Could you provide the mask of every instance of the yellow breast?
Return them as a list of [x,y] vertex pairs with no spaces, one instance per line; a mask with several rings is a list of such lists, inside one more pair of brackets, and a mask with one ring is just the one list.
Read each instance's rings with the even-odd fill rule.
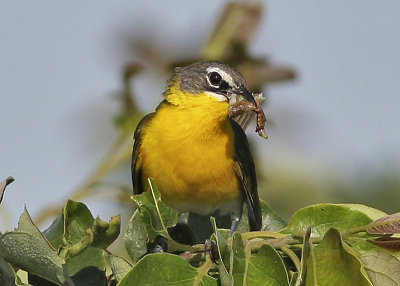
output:
[[177,92],[167,97],[170,102],[182,100],[182,96],[186,96],[184,103],[163,105],[158,111],[144,131],[140,155],[140,164],[143,170],[143,179],[154,177],[159,188],[164,202],[174,208],[183,211],[193,211],[190,206],[197,204],[198,206],[228,203],[237,200],[240,194],[240,184],[234,169],[234,133],[228,118],[229,107],[227,102],[221,102],[205,94],[193,96]]

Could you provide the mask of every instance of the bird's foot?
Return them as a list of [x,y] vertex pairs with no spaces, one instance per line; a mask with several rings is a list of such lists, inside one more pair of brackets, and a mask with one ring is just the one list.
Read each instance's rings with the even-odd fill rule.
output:
[[167,252],[168,250],[168,246],[167,239],[164,237],[160,235],[158,236],[157,236],[153,243],[149,244],[147,253],[158,253]]
[[218,247],[216,241],[209,239],[207,239],[204,244],[205,248],[206,255],[207,254],[209,254],[212,261],[216,263],[219,259]]
[[237,229],[239,225],[240,221],[240,217],[238,216],[233,216],[232,218],[231,227],[229,235],[229,237],[232,237],[234,233]]

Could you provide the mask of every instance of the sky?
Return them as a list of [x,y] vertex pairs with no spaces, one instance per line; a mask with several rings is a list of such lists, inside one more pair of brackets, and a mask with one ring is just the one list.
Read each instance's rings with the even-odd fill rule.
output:
[[[129,43],[138,40],[154,43],[154,48],[170,59],[178,59],[183,55],[194,57],[212,30],[213,26],[226,1],[198,1],[189,3],[175,0],[162,5],[149,1],[1,1],[0,6],[0,140],[0,180],[10,175],[17,179],[8,189],[0,209],[0,230],[16,226],[17,219],[25,204],[33,215],[45,207],[62,200],[86,178],[109,149],[116,135],[113,119],[118,111],[118,102],[111,96],[122,89],[121,71],[127,62],[142,61],[140,55],[133,54]],[[273,1],[265,1],[265,16],[250,48],[254,55],[267,56],[271,63],[293,67],[299,76],[290,83],[274,83],[265,91],[268,96],[268,104],[265,109],[267,116],[274,124],[268,130],[269,140],[261,142],[251,130],[247,132],[257,143],[257,152],[267,164],[279,164],[290,169],[299,169],[307,173],[328,171],[348,179],[364,168],[383,169],[400,165],[399,82],[400,58],[400,1],[352,1]],[[139,102],[144,110],[152,111],[159,101],[165,84],[151,68],[135,80],[135,91],[141,95]],[[119,211],[102,203],[89,202],[93,214],[108,218]],[[122,176],[122,180],[130,180],[129,169]]]

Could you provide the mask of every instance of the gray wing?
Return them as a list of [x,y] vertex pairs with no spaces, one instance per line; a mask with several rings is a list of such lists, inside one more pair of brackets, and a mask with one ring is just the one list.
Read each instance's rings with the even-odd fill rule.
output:
[[256,175],[255,166],[250,150],[247,138],[245,133],[238,123],[231,119],[231,123],[234,130],[235,138],[235,170],[241,182],[243,190],[245,194],[245,200],[247,206],[250,230],[255,231],[260,230],[262,225],[262,216],[259,198],[258,195],[258,191]]
[[154,116],[155,112],[149,114],[142,118],[142,119],[137,126],[134,135],[134,141],[132,157],[131,165],[131,169],[133,189],[133,194],[139,194],[145,191],[143,187],[142,178],[142,167],[138,163],[140,155],[142,140],[143,131]]

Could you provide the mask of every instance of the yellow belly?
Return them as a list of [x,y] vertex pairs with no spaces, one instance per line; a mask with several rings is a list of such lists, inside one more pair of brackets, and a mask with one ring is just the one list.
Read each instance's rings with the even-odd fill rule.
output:
[[[145,181],[149,177],[154,177],[161,193],[163,201],[168,205],[180,211],[195,211],[205,206],[215,206],[239,200],[240,192],[240,184],[234,169],[234,137],[233,130],[228,119],[229,105],[225,102],[220,102],[205,95],[196,97],[199,102],[193,106],[184,108],[174,105],[165,105],[157,111],[155,116],[144,131],[140,155],[140,164],[143,170],[143,177]],[[195,205],[200,208],[192,207]]]

